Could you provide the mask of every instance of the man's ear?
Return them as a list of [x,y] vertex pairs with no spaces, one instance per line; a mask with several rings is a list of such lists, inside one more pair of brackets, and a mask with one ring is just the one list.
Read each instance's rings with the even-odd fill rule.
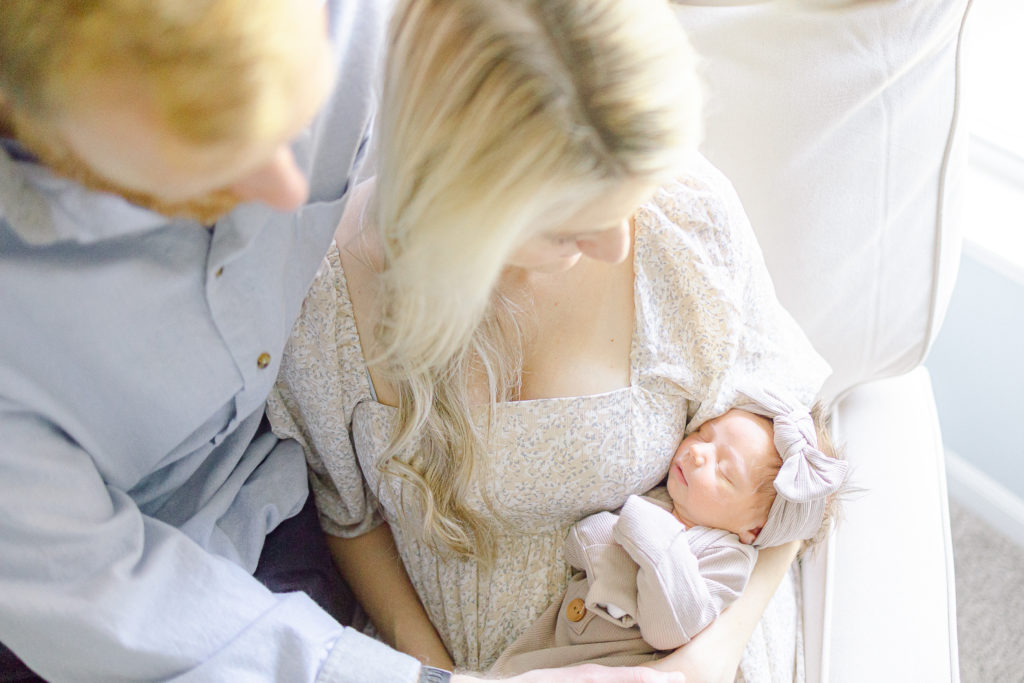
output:
[[741,542],[749,545],[753,544],[763,527],[759,526],[747,530],[741,531],[738,535]]

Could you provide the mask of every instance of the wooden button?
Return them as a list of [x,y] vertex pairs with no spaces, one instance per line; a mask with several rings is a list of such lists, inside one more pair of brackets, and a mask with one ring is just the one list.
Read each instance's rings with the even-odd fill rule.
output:
[[265,369],[269,365],[271,361],[271,357],[269,353],[263,352],[258,356],[257,361],[257,365],[260,370]]
[[569,602],[566,608],[566,616],[569,621],[574,622],[578,622],[586,615],[587,611],[585,606],[584,599],[576,598]]

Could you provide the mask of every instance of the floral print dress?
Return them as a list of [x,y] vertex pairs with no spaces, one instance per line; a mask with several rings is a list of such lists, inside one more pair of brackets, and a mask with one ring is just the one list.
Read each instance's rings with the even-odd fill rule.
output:
[[[647,492],[664,478],[673,452],[685,433],[737,403],[737,390],[750,384],[783,387],[809,402],[829,371],[794,321],[777,301],[756,240],[731,186],[712,165],[697,157],[684,175],[662,188],[636,212],[633,256],[635,319],[630,358],[631,379],[628,387],[596,395],[500,403],[491,434],[491,447],[469,504],[494,522],[498,558],[487,570],[469,559],[436,553],[399,525],[397,487],[381,486],[376,465],[390,432],[393,409],[374,400],[337,246],[332,246],[310,290],[288,346],[267,410],[276,434],[297,439],[304,447],[323,528],[330,534],[348,537],[368,532],[383,519],[389,521],[406,570],[458,668],[481,672],[565,589],[570,575],[561,550],[569,526],[591,514],[620,507],[629,495]],[[793,680],[799,669],[796,594],[791,576],[783,584],[784,605],[770,607],[744,658],[742,673],[751,680]]]

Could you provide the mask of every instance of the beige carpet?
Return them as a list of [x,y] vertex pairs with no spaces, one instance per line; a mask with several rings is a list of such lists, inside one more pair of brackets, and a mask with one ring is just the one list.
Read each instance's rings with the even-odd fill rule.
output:
[[962,683],[1024,683],[1024,548],[1017,546],[955,501],[951,501],[951,521],[956,579],[958,634],[961,677]]

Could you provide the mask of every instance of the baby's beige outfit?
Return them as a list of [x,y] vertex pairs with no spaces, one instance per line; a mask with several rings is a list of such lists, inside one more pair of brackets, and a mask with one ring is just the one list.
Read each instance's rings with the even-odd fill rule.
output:
[[[566,589],[572,575],[561,550],[569,527],[588,515],[621,507],[629,495],[647,492],[662,480],[687,423],[696,425],[736,403],[738,386],[779,386],[809,402],[829,371],[790,316],[778,304],[755,238],[729,183],[706,161],[696,158],[689,173],[662,188],[636,212],[633,256],[635,321],[630,357],[630,386],[596,395],[500,403],[491,432],[491,447],[468,504],[493,523],[498,557],[487,570],[473,560],[434,552],[398,523],[399,489],[392,482],[382,487],[376,465],[389,436],[393,409],[374,400],[337,248],[332,245],[310,290],[292,335],[267,412],[277,434],[298,439],[307,454],[312,488],[326,532],[346,538],[364,533],[387,518],[411,580],[458,668],[483,671]],[[754,667],[793,671],[797,612],[790,582],[787,603],[766,614],[764,635],[776,634],[764,652],[783,652],[780,662],[758,655]],[[488,418],[483,408],[476,419]]]
[[636,665],[659,657],[689,642],[739,596],[747,582],[758,552],[728,531],[697,526],[688,529],[671,514],[671,502],[663,486],[643,497],[630,496],[618,514],[606,511],[587,517],[572,527],[565,543],[565,558],[576,571],[561,601],[554,602],[499,658],[488,674],[504,678],[538,668],[560,667],[586,662],[612,666]]

